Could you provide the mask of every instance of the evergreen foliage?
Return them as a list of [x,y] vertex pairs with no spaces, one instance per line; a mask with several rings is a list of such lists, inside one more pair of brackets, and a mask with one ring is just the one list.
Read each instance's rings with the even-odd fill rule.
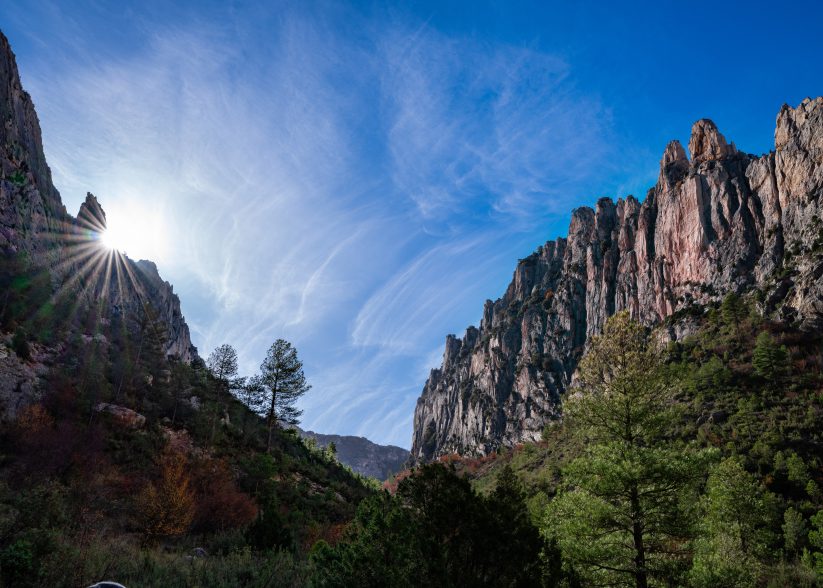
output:
[[690,577],[693,587],[706,588],[718,586],[739,587],[755,587],[762,574],[763,566],[774,558],[776,538],[774,531],[776,520],[776,506],[775,497],[763,488],[762,484],[744,469],[737,459],[727,458],[713,468],[700,504],[701,512],[697,527],[693,561]]
[[[823,582],[823,458],[823,361],[820,335],[758,316],[744,296],[732,295],[706,308],[691,306],[690,317],[699,326],[690,336],[658,349],[657,338],[622,314],[613,318],[580,365],[579,385],[564,398],[565,421],[546,425],[541,443],[518,445],[483,457],[430,465],[398,477],[394,496],[338,464],[334,451],[302,442],[287,425],[299,416],[295,401],[309,389],[294,347],[282,339],[274,343],[258,376],[237,379],[235,350],[221,345],[206,365],[167,358],[167,327],[149,305],[132,316],[84,299],[66,300],[53,291],[50,276],[21,255],[0,257],[0,325],[16,356],[36,362],[51,352],[43,401],[19,409],[15,419],[0,430],[0,579],[3,586],[85,586],[106,576],[133,586],[589,586],[815,586]],[[99,408],[102,402],[145,419],[136,425]],[[190,556],[193,547],[205,547],[208,558]]]
[[756,374],[763,379],[771,386],[775,386],[783,380],[788,368],[788,353],[785,345],[778,345],[767,331],[763,331],[758,335],[752,358],[752,365]]
[[217,402],[217,407],[212,418],[212,427],[211,438],[214,439],[217,420],[221,417],[225,410],[225,398],[228,394],[234,379],[237,375],[238,370],[236,350],[230,344],[222,344],[213,350],[206,362],[207,367],[214,379]]
[[811,519],[812,528],[808,536],[810,544],[814,550],[813,554],[814,562],[814,570],[818,580],[823,581],[823,510],[819,510]]
[[355,586],[434,586],[447,587],[470,586],[556,586],[560,580],[559,558],[553,546],[543,541],[528,515],[521,486],[511,470],[503,470],[491,495],[485,497],[477,494],[466,480],[447,466],[436,463],[422,467],[400,482],[395,497],[383,493],[364,500],[351,527],[342,541],[335,546],[322,542],[315,546],[311,556],[316,569],[312,585],[325,588]]
[[297,424],[302,411],[296,408],[295,402],[312,387],[306,381],[301,362],[298,358],[296,349],[288,342],[282,339],[277,339],[270,348],[265,359],[261,365],[261,373],[257,382],[261,387],[265,404],[268,433],[267,449],[271,449],[272,434],[279,422],[290,424]]
[[680,419],[672,382],[667,380],[661,352],[650,340],[646,329],[622,313],[609,319],[602,335],[594,338],[589,353],[579,367],[579,386],[565,405],[566,416],[575,433],[586,439],[586,451],[563,470],[563,490],[550,505],[546,513],[544,533],[557,541],[568,564],[589,584],[628,585],[643,588],[658,582],[679,582],[687,563],[687,544],[689,537],[689,501],[693,496],[712,453],[670,441],[668,435]]

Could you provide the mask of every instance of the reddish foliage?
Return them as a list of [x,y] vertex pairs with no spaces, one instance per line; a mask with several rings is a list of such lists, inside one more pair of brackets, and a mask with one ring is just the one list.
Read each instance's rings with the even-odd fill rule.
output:
[[413,474],[414,470],[412,469],[406,469],[396,474],[391,478],[383,483],[383,489],[387,491],[393,495],[396,493],[399,483],[404,479],[408,477]]
[[45,477],[59,475],[69,470],[75,461],[74,456],[75,452],[84,450],[82,443],[85,439],[82,432],[75,423],[67,421],[55,421],[54,416],[43,405],[35,404],[22,410],[13,428],[13,438],[19,449],[16,462],[27,474]]
[[196,499],[196,509],[194,523],[194,529],[198,531],[214,531],[242,527],[250,523],[256,518],[258,511],[257,505],[250,497],[238,489],[234,475],[226,462],[220,459],[203,458],[194,464],[192,470],[192,476]]
[[303,549],[307,552],[319,541],[322,540],[333,546],[340,542],[349,526],[346,522],[327,525],[314,525],[309,528],[305,537],[302,542]]
[[172,451],[168,451],[161,456],[158,463],[160,474],[157,480],[148,482],[136,496],[135,502],[137,522],[146,539],[183,535],[188,531],[194,518],[196,505],[194,493],[191,488],[191,478],[187,470],[187,461],[184,455]]
[[460,462],[463,458],[459,454],[455,453],[450,453],[452,454],[447,454],[442,456],[437,459],[437,462],[445,464],[451,464],[456,462]]
[[16,419],[16,429],[20,439],[27,440],[36,438],[54,426],[54,419],[41,404],[33,404],[21,410]]
[[56,415],[62,419],[77,415],[79,411],[80,403],[78,399],[79,395],[77,389],[70,383],[63,381],[57,381],[52,384],[51,390],[45,397],[43,401],[46,408],[51,414]]

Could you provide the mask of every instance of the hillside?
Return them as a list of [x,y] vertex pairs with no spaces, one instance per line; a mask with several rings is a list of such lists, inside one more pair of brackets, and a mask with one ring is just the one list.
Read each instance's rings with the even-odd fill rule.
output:
[[[740,294],[758,289],[758,307],[764,315],[811,332],[819,328],[823,319],[823,240],[820,197],[823,190],[823,97],[793,107],[783,106],[777,117],[774,151],[758,157],[741,152],[707,118],[694,124],[689,145],[690,158],[677,140],[668,144],[661,159],[659,178],[642,203],[631,196],[617,201],[601,198],[594,209],[584,207],[573,211],[568,237],[550,241],[519,262],[503,298],[486,302],[480,327],[469,327],[463,337],[447,336],[442,367],[432,370],[415,409],[412,459],[422,463],[446,454],[485,455],[499,448],[539,440],[546,423],[558,420],[562,395],[572,382],[575,371],[592,335],[600,333],[608,317],[624,309],[645,325],[657,325],[668,317],[695,312],[731,292]],[[691,332],[690,324],[678,322],[664,336],[678,341]]]
[[0,583],[5,586],[83,586],[111,577],[130,586],[267,585],[275,575],[281,585],[304,585],[308,551],[317,539],[335,537],[352,517],[359,502],[374,491],[367,481],[342,466],[332,455],[304,444],[293,431],[276,428],[268,451],[266,426],[244,405],[225,394],[192,345],[178,298],[150,260],[135,261],[103,246],[99,238],[106,225],[105,213],[96,198],[89,193],[76,218],[66,212],[45,160],[33,102],[22,87],[8,40],[0,33],[0,206],[0,521]]

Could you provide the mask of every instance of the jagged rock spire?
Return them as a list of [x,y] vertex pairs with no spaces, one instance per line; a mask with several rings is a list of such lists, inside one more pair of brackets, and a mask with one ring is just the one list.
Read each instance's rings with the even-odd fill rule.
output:
[[77,218],[79,224],[84,228],[95,231],[99,233],[104,231],[106,227],[106,216],[102,207],[99,202],[91,192],[87,193],[85,201],[81,204]]
[[704,118],[695,122],[692,128],[691,137],[689,143],[689,150],[694,164],[700,163],[706,161],[723,159],[736,153],[737,151],[734,144],[728,144],[725,138],[719,131],[713,121]]
[[689,161],[684,148],[679,141],[674,140],[669,142],[663,154],[660,164],[660,171],[658,184],[664,191],[669,190],[674,186],[685,176],[689,168]]
[[[567,238],[550,241],[519,262],[507,291],[499,300],[485,303],[480,329],[469,330],[463,340],[448,337],[442,366],[432,371],[415,409],[412,462],[424,462],[452,452],[481,456],[502,447],[539,439],[545,426],[560,416],[561,399],[574,380],[575,370],[590,337],[599,333],[608,317],[624,308],[644,324],[655,325],[681,310],[697,311],[731,292],[742,292],[755,286],[762,292],[764,311],[819,332],[823,325],[823,265],[818,248],[823,206],[823,110],[822,97],[781,111],[777,120],[776,151],[759,157],[737,152],[708,118],[695,122],[689,144],[692,162],[679,142],[668,143],[661,160],[659,181],[641,205],[636,199],[598,201],[595,209],[583,206],[573,212]],[[688,317],[669,325],[664,335],[676,340],[690,334]],[[785,245],[795,244],[791,278],[785,277]]]
[[52,183],[51,174],[43,151],[40,124],[30,96],[22,87],[14,54],[5,35],[0,30],[0,122],[0,159],[3,163],[3,173],[7,176],[18,171],[26,176],[30,173],[35,185],[43,197],[47,213],[57,219],[61,219],[66,214],[57,192]]
[[[79,306],[91,303],[105,305],[124,318],[124,325],[136,332],[149,307],[157,320],[165,326],[165,353],[186,362],[198,361],[197,350],[191,343],[189,328],[182,314],[179,299],[170,284],[162,280],[155,265],[146,261],[134,262],[124,256],[106,256],[104,250],[96,246],[88,231],[101,232],[106,228],[106,215],[97,199],[89,192],[79,210],[77,219],[68,214],[58,192],[52,184],[51,175],[43,152],[40,127],[31,98],[22,87],[14,55],[5,36],[0,31],[0,181],[0,255],[24,255],[39,269],[47,269],[52,275],[52,283],[60,286],[62,295],[77,297]],[[119,269],[117,278],[99,269],[104,263],[108,268],[115,259]]]

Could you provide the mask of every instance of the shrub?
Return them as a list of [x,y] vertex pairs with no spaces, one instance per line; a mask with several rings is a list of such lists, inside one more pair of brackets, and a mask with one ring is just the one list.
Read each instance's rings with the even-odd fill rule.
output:
[[143,533],[148,539],[181,535],[187,532],[193,520],[195,512],[194,495],[190,487],[190,479],[186,469],[186,459],[178,453],[169,452],[160,459],[160,478],[157,483],[149,482],[138,495],[136,499],[138,522]]

